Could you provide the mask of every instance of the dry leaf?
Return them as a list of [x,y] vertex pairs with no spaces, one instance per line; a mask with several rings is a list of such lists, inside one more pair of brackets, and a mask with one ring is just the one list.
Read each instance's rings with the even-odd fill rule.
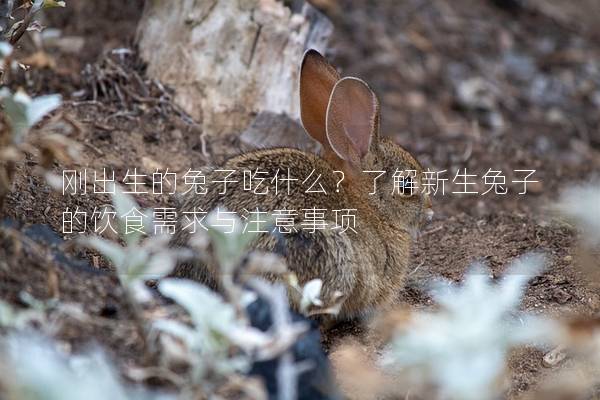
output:
[[20,60],[21,63],[26,65],[30,67],[41,68],[46,68],[55,69],[57,65],[55,59],[47,53],[43,51],[38,51]]

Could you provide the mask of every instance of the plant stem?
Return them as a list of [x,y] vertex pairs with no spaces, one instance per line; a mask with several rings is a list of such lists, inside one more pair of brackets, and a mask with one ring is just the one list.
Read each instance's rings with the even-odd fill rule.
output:
[[25,16],[21,24],[11,37],[9,41],[10,45],[15,45],[20,39],[22,37],[33,20],[34,15],[41,9],[41,5],[42,4],[38,5],[34,3],[34,4],[29,10]]
[[142,341],[143,355],[142,364],[147,365],[152,364],[156,357],[156,352],[152,349],[148,340],[149,336],[149,330],[147,322],[143,319],[143,309],[126,287],[125,289],[127,303],[133,316],[133,320],[136,330]]

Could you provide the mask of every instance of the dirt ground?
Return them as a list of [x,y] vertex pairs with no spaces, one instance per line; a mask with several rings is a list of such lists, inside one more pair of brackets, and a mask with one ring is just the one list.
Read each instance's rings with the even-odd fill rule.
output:
[[[436,171],[447,170],[450,190],[453,174],[459,167],[480,175],[489,169],[505,171],[510,192],[506,195],[435,195],[435,218],[418,240],[405,288],[398,299],[415,307],[427,307],[431,303],[421,283],[438,275],[458,282],[472,261],[486,261],[496,277],[512,259],[531,250],[543,250],[549,257],[545,273],[534,280],[527,292],[523,307],[531,312],[555,315],[590,315],[600,310],[600,290],[576,269],[576,233],[552,219],[545,209],[565,186],[595,177],[600,169],[600,46],[593,38],[534,9],[502,8],[489,1],[466,0],[402,1],[342,0],[325,9],[336,25],[330,55],[345,75],[357,75],[370,83],[382,101],[382,131],[410,150],[424,166]],[[237,151],[237,139],[204,140],[201,129],[170,103],[170,92],[147,78],[134,50],[135,25],[141,11],[141,2],[80,2],[52,14],[46,25],[63,29],[63,35],[84,38],[84,50],[74,53],[54,48],[45,49],[56,65],[32,70],[15,78],[10,87],[24,87],[30,94],[61,93],[67,104],[44,124],[44,131],[60,131],[85,146],[79,167],[96,169],[111,168],[121,177],[126,169],[136,167],[151,173],[158,166],[177,172],[216,162]],[[100,258],[72,248],[36,224],[48,225],[57,232],[62,231],[62,211],[78,207],[89,212],[109,202],[109,198],[91,194],[71,197],[53,192],[35,173],[36,157],[30,157],[18,167],[15,185],[0,216],[5,219],[0,230],[0,276],[0,297],[19,303],[18,293],[24,290],[41,299],[57,295],[64,301],[78,303],[95,323],[71,321],[58,334],[76,349],[94,339],[105,345],[122,364],[135,363],[140,343],[123,302],[117,281]],[[552,371],[542,366],[542,351],[525,349],[516,351],[511,360],[512,384],[509,397],[518,398]],[[336,327],[324,337],[326,348],[333,348],[342,338],[356,337],[368,345],[363,326],[354,321]],[[526,195],[515,194],[521,187],[511,183],[519,169],[536,169],[535,182]],[[143,206],[175,204],[171,196],[138,199]],[[80,257],[90,261],[91,267],[73,261]],[[474,86],[479,89],[476,95],[463,94]],[[69,266],[62,260],[65,250],[70,256]],[[479,192],[488,189],[479,183]],[[66,126],[61,116],[72,122]]]

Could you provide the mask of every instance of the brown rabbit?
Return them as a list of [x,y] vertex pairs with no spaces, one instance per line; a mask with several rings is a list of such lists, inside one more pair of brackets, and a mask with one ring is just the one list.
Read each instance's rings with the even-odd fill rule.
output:
[[[356,209],[356,231],[325,228],[312,233],[301,226],[300,218],[295,219],[297,231],[278,235],[266,234],[253,243],[253,248],[277,252],[285,258],[289,269],[295,273],[301,284],[319,277],[323,282],[323,298],[326,302],[337,290],[346,296],[340,312],[340,318],[355,317],[394,300],[402,286],[409,259],[412,237],[420,227],[424,217],[432,214],[430,199],[418,188],[423,168],[406,150],[389,140],[379,136],[379,103],[374,93],[362,80],[350,77],[341,79],[335,69],[315,50],[308,50],[303,58],[300,75],[301,120],[308,134],[322,145],[322,154],[318,156],[290,148],[276,148],[253,151],[231,158],[218,169],[237,171],[228,179],[240,181],[234,185],[229,185],[224,195],[220,184],[207,185],[206,195],[193,195],[184,202],[183,210],[200,209],[208,211],[219,206],[235,212],[258,209],[262,211],[295,210],[299,215],[306,209],[327,209],[326,218],[331,224],[336,220],[332,210]],[[266,171],[269,178],[289,168],[292,176],[299,179],[289,192],[274,194],[274,183],[270,180],[264,187],[270,191],[266,194],[256,194],[243,188],[242,171]],[[177,276],[199,280],[217,287],[216,266],[183,264],[176,269]],[[416,171],[413,182],[417,187],[412,195],[405,184],[404,189],[393,186],[393,174],[397,171]],[[307,176],[319,177],[328,194],[306,192],[307,186],[299,185]],[[206,174],[206,182],[223,179],[212,167]],[[363,171],[386,171],[376,182],[376,194],[372,194],[377,173],[368,173]],[[186,233],[180,233],[176,240],[180,245],[187,241]],[[343,171],[345,180],[337,187],[341,174],[332,171]]]

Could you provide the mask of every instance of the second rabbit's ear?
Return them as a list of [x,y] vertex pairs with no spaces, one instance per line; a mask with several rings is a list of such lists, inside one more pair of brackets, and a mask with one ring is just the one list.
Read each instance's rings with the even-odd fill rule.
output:
[[326,134],[326,115],[329,99],[336,82],[341,78],[333,66],[331,66],[321,54],[315,50],[311,49],[304,54],[301,66],[300,73],[300,84],[299,88],[300,100],[300,111],[302,124],[307,132],[311,137],[319,142],[328,150],[329,145]]
[[372,141],[377,140],[379,124],[379,103],[376,96],[364,81],[357,78],[347,77],[337,82],[330,97],[326,117],[326,132],[331,147],[338,157],[355,166],[360,165],[360,161],[366,156],[370,149]]

